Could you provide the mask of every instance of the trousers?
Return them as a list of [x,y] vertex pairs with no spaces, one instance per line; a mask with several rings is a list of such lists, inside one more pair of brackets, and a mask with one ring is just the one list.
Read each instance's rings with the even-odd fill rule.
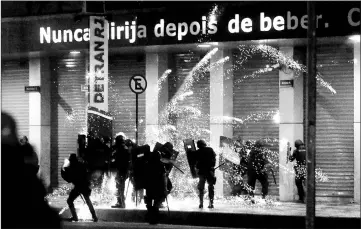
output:
[[213,200],[214,198],[214,186],[216,182],[216,178],[214,174],[214,172],[210,171],[211,172],[203,173],[199,174],[199,180],[198,187],[200,198],[203,199],[205,184],[207,181],[208,185],[208,195],[210,200]]
[[247,176],[248,174],[248,184],[252,190],[249,190],[249,195],[253,197],[254,196],[254,192],[256,180],[257,180],[261,183],[262,189],[262,197],[264,198],[268,193],[268,188],[269,184],[268,179],[268,175],[265,173],[258,173],[255,171],[248,171]]
[[98,218],[97,217],[94,208],[90,199],[91,190],[87,187],[80,187],[74,186],[74,188],[70,191],[69,196],[67,200],[67,203],[69,207],[69,209],[74,219],[78,220],[78,219],[74,204],[74,200],[80,195],[82,195],[88,207],[93,218],[94,219]]

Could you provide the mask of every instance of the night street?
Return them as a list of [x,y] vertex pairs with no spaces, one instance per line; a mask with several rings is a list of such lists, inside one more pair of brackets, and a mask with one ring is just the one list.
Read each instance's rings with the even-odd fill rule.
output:
[[177,228],[181,229],[260,228],[352,229],[360,227],[361,178],[360,73],[361,60],[360,49],[360,1],[118,1],[1,1],[1,166],[2,173],[1,228],[103,229],[110,228]]
[[175,225],[159,224],[155,225],[151,225],[147,223],[133,223],[111,222],[99,222],[95,223],[91,222],[64,222],[63,227],[63,229],[116,229],[114,228],[121,229],[131,229],[135,228],[140,229],[152,228],[167,229],[230,229],[232,228],[224,227],[203,227],[195,226]]

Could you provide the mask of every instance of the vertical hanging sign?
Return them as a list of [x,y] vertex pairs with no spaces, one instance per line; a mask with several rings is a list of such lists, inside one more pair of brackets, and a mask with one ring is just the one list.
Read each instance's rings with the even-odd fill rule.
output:
[[89,57],[89,70],[90,76],[89,81],[90,105],[104,111],[108,112],[108,30],[108,22],[105,17],[99,16],[90,16],[89,21],[90,25]]

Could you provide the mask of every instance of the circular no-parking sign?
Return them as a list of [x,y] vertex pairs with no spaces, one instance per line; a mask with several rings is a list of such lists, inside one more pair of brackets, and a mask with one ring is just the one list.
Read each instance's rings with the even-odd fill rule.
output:
[[144,76],[140,75],[133,75],[130,79],[129,84],[129,88],[130,86],[131,91],[137,94],[141,94],[142,93],[146,90],[147,86],[147,82]]

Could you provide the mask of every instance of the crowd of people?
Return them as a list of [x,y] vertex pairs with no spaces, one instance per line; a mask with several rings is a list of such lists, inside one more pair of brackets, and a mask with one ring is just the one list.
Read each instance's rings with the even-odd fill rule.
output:
[[[139,202],[143,199],[148,211],[146,217],[149,223],[156,224],[159,220],[159,210],[172,190],[173,185],[169,177],[172,168],[176,167],[176,159],[178,152],[173,149],[173,144],[169,142],[162,144],[158,143],[151,152],[149,145],[139,146],[126,137],[124,133],[120,132],[115,136],[113,145],[111,138],[92,138],[88,136],[88,142],[84,136],[78,136],[78,154],[72,153],[61,169],[61,176],[68,182],[74,184],[67,201],[72,216],[70,221],[78,221],[74,201],[79,195],[88,206],[94,222],[99,221],[90,198],[93,186],[101,185],[104,175],[111,172],[115,173],[117,202],[112,208],[125,208],[125,184],[128,177],[134,186],[133,195],[137,202],[137,193],[142,193],[145,189],[145,196],[140,196]],[[9,176],[2,176],[3,183],[10,186],[2,192],[3,206],[8,210],[4,211],[7,217],[3,217],[3,228],[27,227],[34,228],[60,228],[60,217],[47,203],[44,199],[46,192],[44,185],[37,175],[39,171],[39,158],[25,135],[18,141],[16,130],[16,123],[9,115],[2,113],[2,171],[12,171]],[[262,184],[262,199],[268,195],[268,173],[270,169],[270,164],[264,150],[266,146],[264,141],[258,140],[253,144],[249,141],[240,144],[238,150],[240,161],[237,167],[243,177],[247,173],[247,191],[250,201],[254,204],[254,196],[255,184],[257,180]],[[204,140],[198,140],[196,144],[198,149],[193,152],[195,156],[194,168],[199,179],[198,184],[199,208],[203,208],[205,184],[208,183],[208,197],[209,201],[208,208],[214,208],[214,187],[217,180],[215,175],[216,153]],[[295,143],[296,150],[288,156],[290,161],[296,160],[295,166],[296,182],[300,201],[304,202],[304,192],[302,183],[305,179],[305,166],[306,152],[302,141],[298,139]],[[22,212],[30,220],[25,225],[20,221],[12,220]],[[32,215],[36,210],[40,210],[42,214]],[[17,207],[26,204],[27,208]],[[13,162],[10,169],[8,161]],[[5,200],[11,200],[10,204]]]

